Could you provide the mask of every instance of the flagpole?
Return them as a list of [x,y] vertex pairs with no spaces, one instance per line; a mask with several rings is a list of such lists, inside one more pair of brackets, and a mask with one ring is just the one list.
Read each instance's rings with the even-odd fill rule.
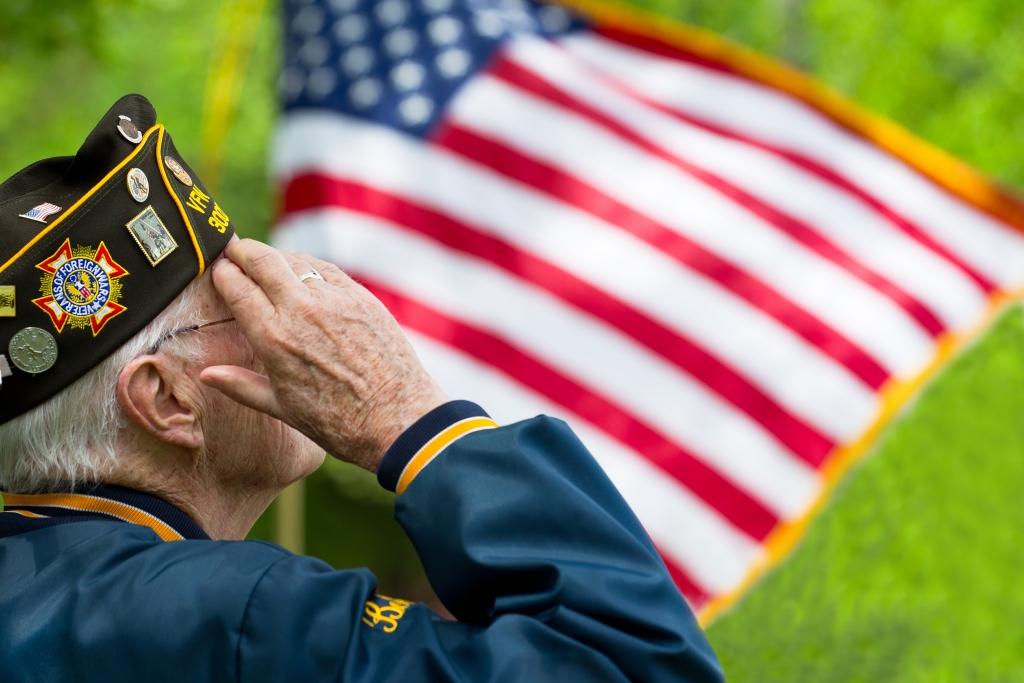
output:
[[283,491],[276,501],[275,510],[275,537],[278,544],[297,554],[304,554],[305,528],[305,487],[304,480],[296,482]]
[[202,169],[206,184],[217,191],[223,164],[223,151],[231,124],[234,119],[248,66],[255,46],[258,29],[263,19],[266,0],[240,0],[236,2],[226,1],[222,4],[215,45],[221,47],[212,57],[204,94],[204,105],[202,125]]

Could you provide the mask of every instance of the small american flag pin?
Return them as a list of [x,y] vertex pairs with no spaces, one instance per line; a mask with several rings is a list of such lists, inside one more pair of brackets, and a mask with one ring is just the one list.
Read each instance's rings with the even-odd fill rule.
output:
[[26,212],[18,215],[20,217],[44,223],[46,223],[48,217],[62,210],[62,207],[47,202],[36,206]]

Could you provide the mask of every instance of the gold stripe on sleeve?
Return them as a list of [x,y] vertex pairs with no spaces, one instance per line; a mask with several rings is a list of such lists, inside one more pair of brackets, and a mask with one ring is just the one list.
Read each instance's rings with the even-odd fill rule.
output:
[[420,448],[407,464],[400,475],[396,489],[396,494],[401,495],[424,468],[428,465],[447,447],[464,436],[473,432],[498,427],[497,423],[488,417],[478,416],[458,421],[441,431]]

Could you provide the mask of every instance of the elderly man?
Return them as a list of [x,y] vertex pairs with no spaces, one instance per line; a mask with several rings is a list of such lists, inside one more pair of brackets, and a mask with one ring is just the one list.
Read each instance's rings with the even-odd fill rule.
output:
[[[423,368],[392,318],[375,298],[333,265],[232,237],[231,222],[179,156],[146,99],[129,95],[104,116],[75,157],[43,160],[0,186],[0,352],[0,483],[7,508],[0,515],[0,681],[719,681],[722,676],[713,654],[635,517],[567,426],[545,417],[499,428],[475,403],[448,400]],[[433,587],[458,621],[446,621],[424,606],[380,595],[368,570],[337,570],[269,544],[241,540],[281,489],[317,469],[325,453],[376,472],[382,485],[397,492],[396,514],[417,547]],[[167,250],[136,238],[135,220],[158,230]],[[96,283],[86,293],[69,285],[85,276]]]

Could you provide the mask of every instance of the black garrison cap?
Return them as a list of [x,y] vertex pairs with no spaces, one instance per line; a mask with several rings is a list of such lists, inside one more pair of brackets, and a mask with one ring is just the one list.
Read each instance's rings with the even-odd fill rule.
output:
[[116,102],[93,129],[75,156],[45,159],[28,166],[0,185],[0,424],[11,419],[49,399],[97,365],[153,319],[221,253],[234,231],[229,218],[176,150],[149,100],[139,95],[127,95]]

